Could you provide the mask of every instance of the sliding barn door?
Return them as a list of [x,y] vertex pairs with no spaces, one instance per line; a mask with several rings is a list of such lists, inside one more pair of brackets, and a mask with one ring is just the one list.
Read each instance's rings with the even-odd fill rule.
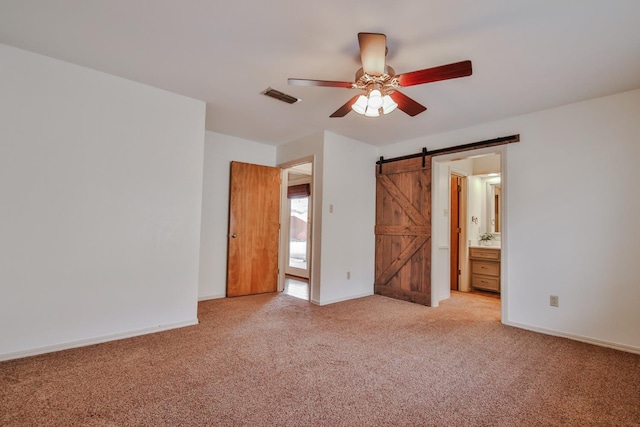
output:
[[376,166],[377,185],[376,190],[376,226],[375,293],[386,296],[431,306],[431,156],[403,160],[382,164],[382,171]]
[[278,258],[281,172],[279,168],[236,162],[231,162],[230,204],[229,217],[227,288],[227,296],[240,296],[277,291],[278,267]]

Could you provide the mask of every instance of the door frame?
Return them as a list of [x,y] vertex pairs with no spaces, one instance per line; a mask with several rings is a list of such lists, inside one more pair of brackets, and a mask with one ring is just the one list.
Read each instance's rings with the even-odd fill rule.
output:
[[315,197],[315,156],[311,155],[295,160],[283,163],[278,165],[282,171],[280,229],[278,254],[279,258],[278,291],[280,292],[284,291],[285,283],[285,274],[288,250],[287,250],[289,230],[282,225],[289,223],[287,216],[289,212],[287,193],[288,184],[287,169],[299,165],[307,163],[311,163],[312,170],[310,183],[311,187],[311,193],[309,207],[309,226],[307,263],[309,274],[309,301],[312,301],[313,291],[315,287],[314,260],[315,255],[314,246],[315,235],[314,218],[317,197]]
[[[460,160],[485,154],[500,153],[501,161],[501,193],[500,204],[502,220],[501,241],[501,322],[508,324],[509,320],[509,285],[508,274],[509,238],[508,203],[508,182],[507,169],[508,145],[500,145],[473,150],[434,156],[432,166],[432,189],[446,189],[445,193],[449,193],[450,174],[443,171],[446,166],[441,164],[455,160]],[[432,306],[437,307],[440,301],[450,298],[450,282],[449,278],[450,264],[450,257],[435,257],[438,252],[443,248],[440,243],[449,239],[449,218],[442,213],[449,208],[449,195],[444,199],[440,191],[432,191],[432,299]],[[446,280],[442,279],[446,276]]]

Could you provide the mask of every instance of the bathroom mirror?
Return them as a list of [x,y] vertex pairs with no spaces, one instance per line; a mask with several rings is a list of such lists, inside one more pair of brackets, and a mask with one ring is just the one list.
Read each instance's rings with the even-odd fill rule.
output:
[[501,233],[501,205],[500,201],[501,197],[501,184],[493,184],[493,203],[494,225],[494,233]]
[[500,233],[502,228],[501,219],[501,186],[500,177],[495,178],[487,181],[486,192],[486,230],[492,233]]

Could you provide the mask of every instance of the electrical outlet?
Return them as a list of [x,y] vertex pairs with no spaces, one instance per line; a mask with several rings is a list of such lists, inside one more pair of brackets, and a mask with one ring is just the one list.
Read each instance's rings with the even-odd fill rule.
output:
[[350,280],[351,276],[351,274],[349,270],[346,275],[347,280]]
[[552,295],[550,297],[550,306],[554,307],[558,307],[559,305],[559,300],[558,296]]

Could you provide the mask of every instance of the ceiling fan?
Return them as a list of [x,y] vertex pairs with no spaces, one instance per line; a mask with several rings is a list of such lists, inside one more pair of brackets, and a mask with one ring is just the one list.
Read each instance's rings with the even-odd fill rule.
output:
[[331,81],[293,78],[288,79],[289,85],[337,87],[362,90],[362,94],[354,96],[329,117],[343,117],[351,110],[369,117],[376,117],[390,112],[398,108],[410,116],[414,116],[426,110],[424,106],[400,92],[399,88],[468,76],[472,74],[472,66],[469,60],[396,75],[394,69],[384,63],[387,51],[386,35],[377,33],[359,33],[358,36],[362,66],[356,73],[354,82]]

